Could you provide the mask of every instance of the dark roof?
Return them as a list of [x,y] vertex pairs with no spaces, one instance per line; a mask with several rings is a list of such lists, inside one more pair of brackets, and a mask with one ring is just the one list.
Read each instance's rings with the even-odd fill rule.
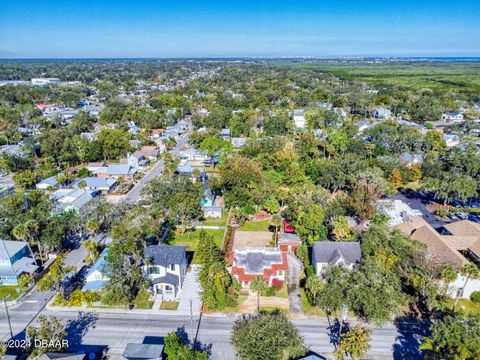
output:
[[160,277],[153,279],[152,283],[154,284],[165,283],[170,284],[175,286],[179,286],[179,278],[177,275],[170,273],[167,272],[165,276]]
[[185,261],[186,257],[186,246],[155,245],[150,245],[146,247],[144,252],[145,256],[149,258],[153,264],[158,265],[164,266],[166,267],[171,264],[180,264]]
[[164,346],[159,344],[144,344],[128,343],[126,346],[122,356],[125,359],[160,359],[162,358]]
[[361,254],[360,243],[356,242],[342,242],[324,241],[314,242],[312,251],[314,252],[316,261],[320,263],[326,263],[333,264],[337,261],[342,257],[350,263],[355,263],[360,262],[361,258]]

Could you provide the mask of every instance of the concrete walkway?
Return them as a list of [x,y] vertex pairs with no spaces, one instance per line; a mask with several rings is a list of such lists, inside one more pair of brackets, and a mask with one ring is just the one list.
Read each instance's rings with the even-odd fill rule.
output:
[[292,253],[287,253],[288,269],[288,278],[287,276],[290,310],[291,315],[303,315],[303,304],[302,304],[300,287],[299,283],[300,277],[304,269],[302,262]]
[[191,265],[191,271],[187,273],[183,285],[181,292],[179,305],[177,311],[178,315],[190,315],[190,303],[191,303],[193,315],[200,314],[201,308],[201,287],[198,280],[198,275],[200,268],[198,265]]

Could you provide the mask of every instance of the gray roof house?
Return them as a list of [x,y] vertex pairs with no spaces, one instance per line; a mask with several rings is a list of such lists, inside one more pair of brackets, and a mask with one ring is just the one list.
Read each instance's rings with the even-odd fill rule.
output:
[[146,344],[128,343],[125,348],[121,358],[123,360],[161,360],[163,356],[164,345],[158,344]]
[[51,194],[50,198],[56,205],[57,210],[62,211],[78,211],[91,200],[96,196],[96,192],[91,190],[83,189],[60,189]]
[[152,283],[152,292],[155,297],[159,297],[163,300],[173,300],[178,299],[180,290],[184,280],[188,263],[186,253],[186,246],[148,245],[144,252],[146,263],[143,267],[143,271],[145,275]]
[[109,165],[107,169],[107,175],[110,177],[126,177],[133,176],[137,170],[133,169],[130,165]]
[[110,192],[117,184],[117,180],[112,178],[104,178],[90,177],[85,178],[75,181],[72,185],[72,187],[77,188],[81,188],[80,184],[83,182],[84,186],[84,189],[98,191],[106,192]]
[[399,162],[403,165],[409,167],[422,164],[423,162],[423,155],[421,154],[414,154],[406,152],[404,152],[400,157]]
[[27,243],[22,241],[18,241],[0,240],[0,285],[18,285],[18,277],[24,273],[33,274],[38,268],[30,249]]
[[42,190],[54,189],[58,189],[59,188],[59,184],[57,183],[56,176],[51,176],[41,181],[35,185],[37,189]]
[[347,242],[325,241],[317,241],[319,242],[314,242],[312,250],[312,263],[316,273],[318,276],[322,274],[325,268],[330,265],[337,266],[341,266],[351,270],[357,267],[361,260],[361,252],[360,243],[356,242]]
[[384,108],[376,108],[374,115],[376,117],[374,118],[387,120],[391,118],[391,110]]

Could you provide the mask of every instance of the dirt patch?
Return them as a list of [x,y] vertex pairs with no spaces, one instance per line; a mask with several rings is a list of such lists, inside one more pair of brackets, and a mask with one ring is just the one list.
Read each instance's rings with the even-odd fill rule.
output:
[[267,231],[240,231],[236,230],[234,234],[234,238],[233,249],[243,249],[249,247],[267,247],[272,240],[272,233]]
[[[270,297],[260,296],[260,307],[267,308],[277,308],[289,311],[289,302],[288,298]],[[257,298],[256,294],[250,294],[244,302],[240,304],[239,309],[240,313],[255,313],[257,310]]]

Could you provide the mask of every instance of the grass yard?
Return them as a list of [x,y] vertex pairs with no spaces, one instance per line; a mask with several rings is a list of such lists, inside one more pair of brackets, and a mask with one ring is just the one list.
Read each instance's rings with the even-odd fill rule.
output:
[[202,225],[207,226],[226,226],[227,219],[228,215],[228,211],[223,211],[222,216],[221,218],[211,218],[205,219],[202,223]]
[[406,189],[419,190],[421,188],[422,184],[421,185],[420,181],[414,181],[407,183],[401,186]]
[[16,299],[17,297],[18,299],[19,294],[17,290],[16,286],[2,285],[4,286],[0,286],[0,300],[3,300],[4,297],[7,297],[7,301],[11,301]]
[[160,310],[177,310],[178,306],[179,306],[179,302],[177,301],[162,301],[162,302],[160,306]]
[[276,292],[275,296],[277,297],[284,298],[288,298],[288,290],[287,285],[283,285],[283,287],[277,292]]
[[[199,239],[199,231],[203,230],[214,237],[216,243],[220,248],[224,233],[224,229],[202,229],[190,231],[187,231],[183,234],[177,229],[174,234],[173,242],[172,240],[171,245],[182,245],[187,246],[189,251],[195,252]],[[192,263],[197,263],[195,253],[193,258]]]
[[222,312],[231,313],[238,313],[240,305],[247,300],[248,296],[246,295],[239,295],[238,298],[238,302],[237,306],[233,307],[228,307],[222,310]]
[[252,221],[248,221],[238,228],[239,231],[269,231],[270,219],[265,220],[253,222]]
[[[469,299],[459,299],[456,309],[459,310],[463,310],[466,314],[475,315],[480,315],[480,304],[475,303]],[[453,309],[454,299],[449,299],[447,302],[447,307],[451,309],[452,307]]]

